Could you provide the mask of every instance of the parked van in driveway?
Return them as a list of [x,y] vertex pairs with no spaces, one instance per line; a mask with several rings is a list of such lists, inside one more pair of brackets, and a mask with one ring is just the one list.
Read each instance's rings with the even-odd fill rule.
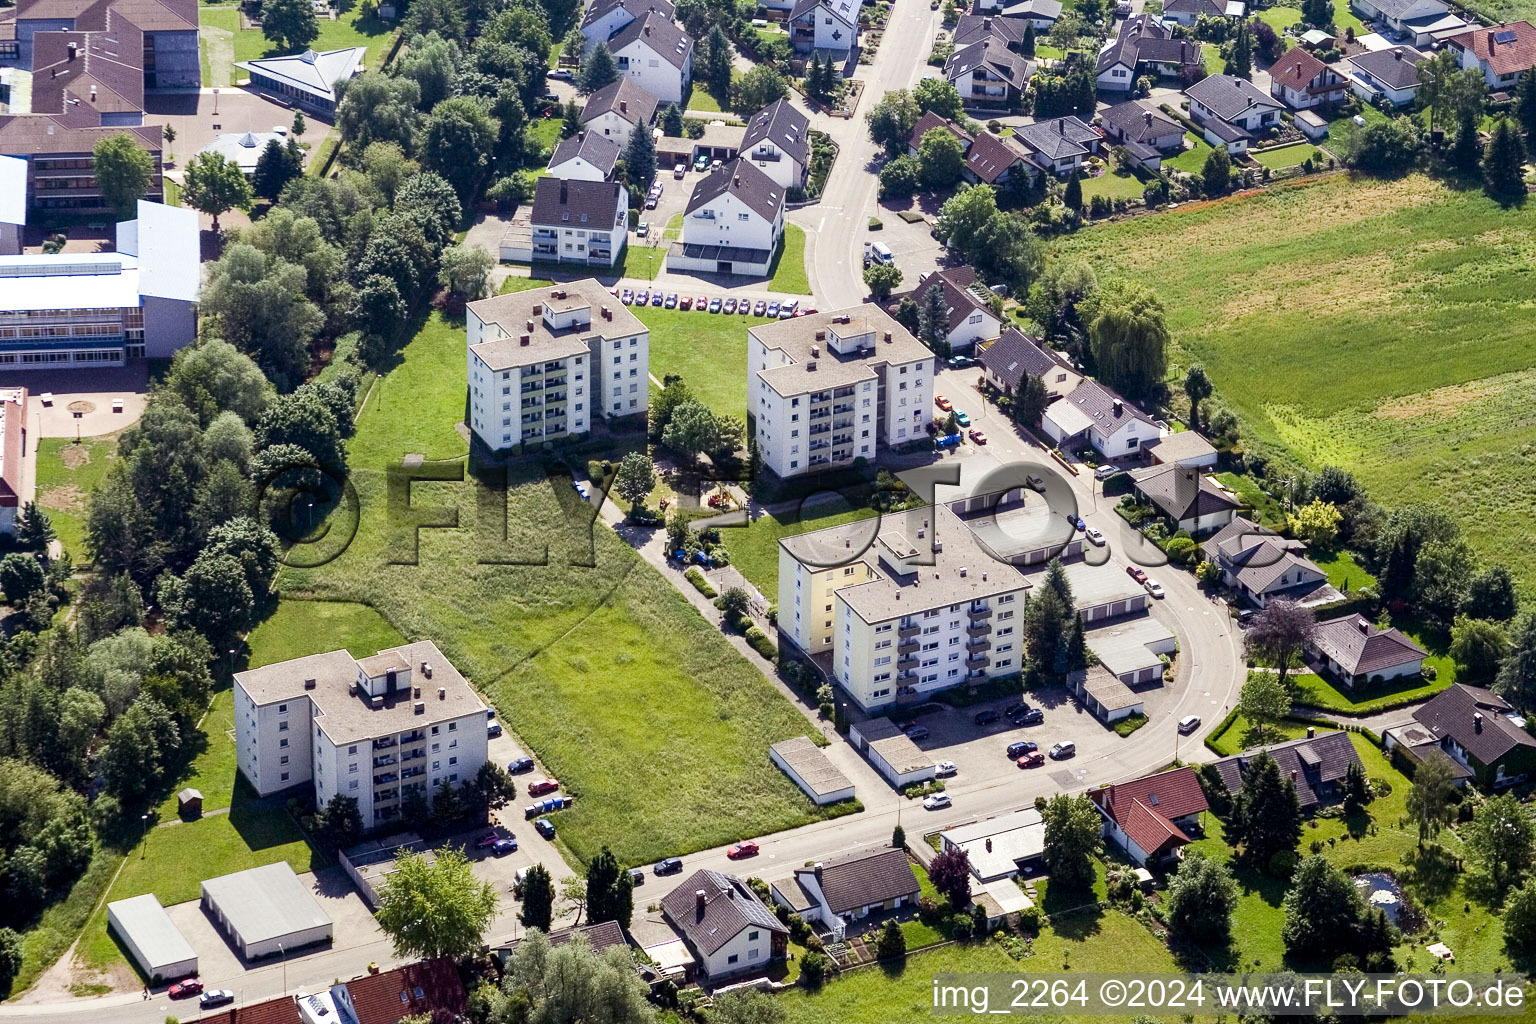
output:
[[894,262],[894,255],[887,245],[879,241],[866,244],[866,258],[872,262],[884,264],[890,264]]

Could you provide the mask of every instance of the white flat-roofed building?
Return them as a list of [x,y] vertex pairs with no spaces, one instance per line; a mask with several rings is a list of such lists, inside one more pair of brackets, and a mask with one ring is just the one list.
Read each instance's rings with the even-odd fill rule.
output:
[[487,706],[432,641],[418,641],[357,660],[344,650],[296,659],[235,674],[237,765],[258,794],[265,795],[305,784],[312,786],[316,806],[323,807],[338,793],[356,799],[365,826],[380,827],[398,818],[403,797],[413,790],[429,795],[443,781],[457,788],[473,776],[487,759]]
[[0,371],[122,365],[130,357],[168,358],[196,337],[201,278],[199,216],[193,211],[140,200],[137,219],[118,223],[116,252],[0,256]]
[[146,976],[155,984],[196,975],[198,968],[198,956],[153,894],[145,894],[107,904],[108,924]]
[[871,304],[758,325],[748,330],[748,407],[755,416],[756,438],[762,463],[781,477],[852,465],[856,459],[874,460],[882,448],[926,437],[924,428],[931,415],[935,355],[891,317]]
[[769,748],[770,759],[817,805],[824,805],[855,797],[854,784],[833,764],[824,751],[805,735],[773,744]]
[[1161,679],[1163,668],[1161,657],[1175,653],[1177,645],[1176,634],[1152,617],[1140,617],[1101,627],[1087,632],[1085,639],[1087,647],[1098,658],[1101,665],[1124,684],[1134,686],[1157,682]]
[[[1075,609],[1090,627],[1096,622],[1144,611],[1150,604],[1151,598],[1144,588],[1128,575],[1123,565],[1113,560],[1095,566],[1084,560],[1065,560],[1062,565],[1073,594]],[[1043,570],[1029,574],[1028,580],[1034,585],[1043,577]]]
[[1019,627],[1029,583],[1015,567],[997,561],[979,545],[971,531],[945,506],[928,506],[782,539],[779,546],[779,629],[807,654],[830,657],[832,675],[865,710],[919,702],[938,690],[1020,672],[1024,662]]
[[19,255],[22,250],[22,233],[26,223],[28,162],[23,158],[8,156],[0,156],[0,255]]
[[[1046,495],[1035,488],[1055,479],[1055,473],[1044,466],[1026,462],[1001,463],[991,455],[976,455],[953,463],[961,473],[956,484],[941,483],[934,485],[934,499],[959,516],[978,542],[996,560],[1022,566],[1047,562],[1054,557],[1069,559],[1081,555],[1085,542],[1064,514],[1051,506]],[[923,479],[923,468],[897,475],[920,494],[928,485]]]
[[485,445],[495,451],[588,433],[595,412],[607,419],[644,415],[648,409],[649,331],[641,321],[595,280],[589,279],[489,298],[468,304],[466,315],[468,350],[469,426]]
[[851,724],[849,734],[849,741],[892,786],[897,789],[934,778],[937,772],[935,759],[920,749],[913,740],[887,718],[879,717]]
[[329,941],[332,937],[333,923],[307,886],[297,876],[286,861],[279,862],[206,880],[201,883],[201,905],[226,935],[234,948],[247,961],[274,955],[287,955],[297,949]]
[[1038,866],[1042,863],[1045,827],[1041,814],[1032,806],[1010,813],[945,830],[940,833],[941,851],[963,850],[967,853],[971,870],[978,880],[984,883],[1016,876],[1022,868]]

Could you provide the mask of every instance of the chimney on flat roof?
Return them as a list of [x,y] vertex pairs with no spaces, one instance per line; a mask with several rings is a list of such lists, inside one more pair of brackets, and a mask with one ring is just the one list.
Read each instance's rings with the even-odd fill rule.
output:
[[527,347],[530,343],[530,336],[527,334],[522,334],[519,339],[520,346]]
[[446,699],[446,687],[438,687],[438,699],[441,701]]
[[413,697],[419,700],[422,695],[421,691],[421,687],[413,687]]
[[74,42],[70,42],[67,47],[68,53],[68,60],[71,61],[75,60],[77,55],[77,44]]
[[534,329],[535,322],[532,318],[525,321],[525,330],[530,332]]
[[312,678],[308,678],[304,680],[304,690],[312,690],[316,688],[316,679]]
[[382,695],[376,695],[371,697],[370,702],[371,707],[376,708],[374,709],[382,708],[384,703],[384,699]]
[[413,713],[417,715],[423,715],[425,712],[425,703],[421,701],[415,701],[413,705]]
[[432,674],[432,667],[430,662],[423,661],[421,664],[421,670],[424,677],[431,678]]

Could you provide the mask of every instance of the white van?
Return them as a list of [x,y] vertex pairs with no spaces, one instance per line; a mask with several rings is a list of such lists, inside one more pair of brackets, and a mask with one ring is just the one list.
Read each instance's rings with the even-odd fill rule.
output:
[[1059,760],[1070,758],[1075,755],[1075,743],[1072,741],[1063,741],[1054,745],[1049,752],[1051,758]]
[[891,250],[882,242],[868,243],[867,252],[868,258],[875,263],[890,264],[894,262],[894,256]]

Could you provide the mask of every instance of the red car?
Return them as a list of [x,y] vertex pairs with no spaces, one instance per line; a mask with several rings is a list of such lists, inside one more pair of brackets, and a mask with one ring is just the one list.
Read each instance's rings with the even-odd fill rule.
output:
[[709,301],[707,296],[702,296],[702,295],[695,298],[694,303],[698,311],[707,311]]
[[757,855],[759,851],[759,847],[757,843],[748,841],[739,843],[734,845],[727,850],[727,857],[730,859],[739,859]]
[[174,984],[169,988],[168,995],[173,999],[189,997],[201,993],[203,989],[203,984],[198,978],[193,977]]
[[682,310],[691,310],[694,301],[693,297],[684,295],[679,299],[678,308]]
[[1126,568],[1127,573],[1140,584],[1144,584],[1147,579],[1147,575],[1145,571],[1139,567],[1133,565]]
[[557,791],[559,787],[558,779],[547,777],[530,783],[528,791],[531,796],[536,796]]
[[1045,763],[1045,756],[1038,751],[1031,751],[1017,758],[1016,763],[1019,768],[1028,768],[1037,767]]
[[987,444],[987,437],[983,431],[976,429],[971,429],[969,433],[970,438],[974,444],[981,446]]
[[476,848],[487,848],[495,844],[500,837],[496,831],[490,831],[479,837],[476,841]]

